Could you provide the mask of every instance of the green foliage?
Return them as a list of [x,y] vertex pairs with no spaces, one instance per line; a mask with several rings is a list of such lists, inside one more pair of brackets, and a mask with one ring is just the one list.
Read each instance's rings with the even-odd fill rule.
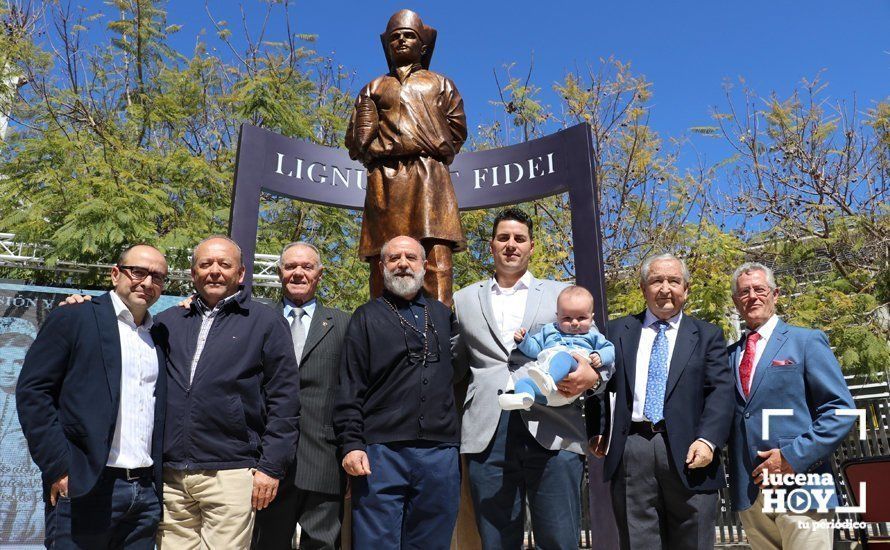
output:
[[[176,267],[186,268],[189,248],[208,234],[227,232],[238,125],[245,120],[287,135],[331,145],[340,144],[351,99],[341,86],[346,75],[341,68],[298,45],[301,36],[294,35],[287,43],[252,44],[231,63],[200,43],[188,58],[170,47],[169,38],[179,27],[168,23],[159,3],[146,0],[115,0],[108,5],[117,17],[49,5],[47,17],[56,23],[50,28],[39,28],[39,17],[26,23],[30,32],[2,34],[3,67],[12,67],[29,81],[13,110],[17,123],[0,152],[0,195],[14,198],[0,204],[1,230],[15,232],[18,240],[53,243],[47,259],[51,264],[61,258],[88,264],[111,262],[122,247],[135,242],[151,242],[167,252]],[[306,205],[295,207],[275,200],[265,204],[257,250],[274,253],[291,240],[319,238],[320,248],[341,251],[351,249],[358,227],[355,214]],[[328,269],[330,297],[352,306],[362,297],[362,284],[340,284],[367,269],[364,265],[342,266]],[[104,22],[110,40],[81,50],[89,29]],[[105,274],[85,273],[84,284],[101,284]],[[44,32],[51,42],[38,47],[30,40]],[[49,55],[52,46],[66,54],[54,59]],[[13,14],[5,9],[0,18],[14,22]],[[51,274],[34,276],[35,281],[47,282]],[[288,10],[286,4],[268,9]]]

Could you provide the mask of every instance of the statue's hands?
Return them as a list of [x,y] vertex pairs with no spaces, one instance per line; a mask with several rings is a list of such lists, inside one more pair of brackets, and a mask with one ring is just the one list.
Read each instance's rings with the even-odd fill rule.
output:
[[371,142],[369,147],[365,151],[365,155],[366,163],[369,164],[378,158],[386,156],[387,152],[382,144],[380,140],[375,138]]

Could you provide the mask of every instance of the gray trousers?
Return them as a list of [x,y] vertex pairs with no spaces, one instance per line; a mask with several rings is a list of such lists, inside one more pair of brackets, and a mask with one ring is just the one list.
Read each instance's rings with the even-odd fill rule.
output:
[[611,485],[613,507],[618,527],[620,541],[622,550],[653,549],[677,550],[710,549],[715,546],[715,524],[718,501],[718,492],[694,492],[687,489],[674,468],[668,452],[663,434],[659,433],[650,437],[631,433],[627,438],[622,459]]

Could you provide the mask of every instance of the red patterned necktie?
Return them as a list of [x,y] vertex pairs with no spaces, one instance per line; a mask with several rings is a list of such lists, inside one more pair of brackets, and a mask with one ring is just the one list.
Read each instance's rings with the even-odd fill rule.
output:
[[754,359],[756,352],[756,344],[761,336],[756,332],[751,332],[746,339],[745,350],[739,368],[739,375],[743,391],[746,398],[749,396],[750,390],[751,375]]

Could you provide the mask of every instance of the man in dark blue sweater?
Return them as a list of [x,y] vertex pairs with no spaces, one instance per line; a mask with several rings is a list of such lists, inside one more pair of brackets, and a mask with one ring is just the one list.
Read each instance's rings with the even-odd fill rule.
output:
[[344,469],[352,478],[353,544],[354,548],[398,548],[402,547],[449,548],[458,508],[460,481],[458,462],[459,428],[453,393],[450,342],[453,315],[448,307],[421,294],[426,260],[423,247],[413,238],[402,236],[390,240],[382,248],[380,266],[384,280],[385,293],[357,309],[348,326],[340,371],[340,385],[334,407],[333,422]]
[[278,485],[294,455],[298,434],[299,400],[299,374],[288,323],[278,311],[251,300],[250,292],[241,285],[245,271],[239,246],[226,237],[218,236],[203,240],[194,250],[191,275],[198,295],[188,308],[173,307],[158,315],[158,320],[169,332],[167,413],[164,437],[164,512],[157,539],[158,548],[249,548],[256,510],[264,509],[276,496]]

